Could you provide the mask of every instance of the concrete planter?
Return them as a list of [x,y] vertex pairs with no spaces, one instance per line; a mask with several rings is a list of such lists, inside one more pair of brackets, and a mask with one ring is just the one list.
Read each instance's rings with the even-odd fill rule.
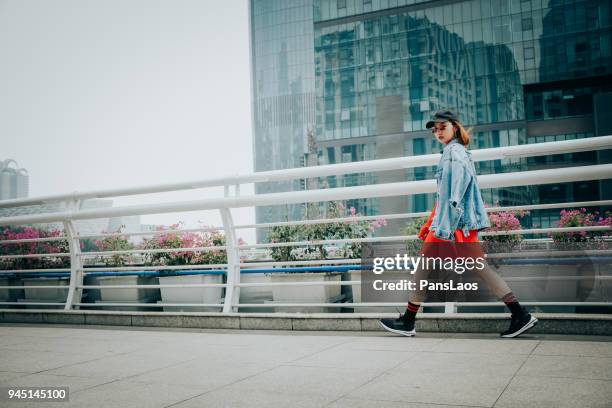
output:
[[[16,301],[31,302],[38,302],[61,303],[65,303],[68,294],[69,278],[41,277],[35,278],[22,278],[21,280],[24,286],[62,286],[67,288],[24,288],[24,298]],[[26,308],[31,308],[50,309],[57,308],[60,306],[45,305],[47,306],[26,305]]]
[[[341,297],[341,286],[313,286],[273,286],[272,289],[274,303],[330,303],[338,301]],[[306,272],[304,273],[273,273],[271,279],[272,282],[299,282],[318,281],[322,282],[331,281],[341,281],[341,272],[316,273]],[[324,313],[329,312],[339,313],[341,308],[327,307],[275,307],[276,312]]]
[[[262,304],[271,302],[273,299],[273,291],[271,286],[259,286],[257,287],[244,287],[240,288],[240,303],[246,303],[251,304],[260,303]],[[272,281],[270,273],[241,273],[240,278],[241,283],[268,283]],[[250,307],[248,308],[239,308],[238,312],[252,312],[257,313],[274,312],[274,307],[260,307],[254,308]]]
[[[165,288],[160,288],[161,292],[161,298],[163,303],[223,303],[223,298],[224,288],[220,287],[214,287],[192,288],[187,287],[171,288],[167,287]],[[172,285],[179,284],[220,284],[224,283],[224,275],[217,275],[205,274],[195,275],[163,276],[159,276],[159,283]],[[167,311],[218,312],[221,311],[223,307],[194,307],[164,306],[162,310]]]
[[[509,286],[521,301],[556,302],[608,301],[612,292],[612,281],[596,279],[601,276],[610,276],[611,264],[558,265],[538,264],[528,264],[526,265],[502,265],[497,268],[491,266],[501,277],[505,279]],[[576,312],[576,306],[548,306],[543,311],[555,313],[572,313]],[[542,279],[523,279],[537,277]]]
[[[507,283],[519,299],[526,301],[577,301],[576,297],[579,280],[560,279],[562,280],[552,278],[557,276],[564,277],[579,276],[578,266],[574,265],[502,265],[497,271],[502,278],[507,279]],[[547,278],[538,280],[520,279],[531,277]]]
[[[360,313],[396,313],[398,308],[392,307],[380,307],[368,306],[366,307],[355,307],[353,312]],[[361,284],[352,284],[348,286],[351,290],[352,294],[353,303],[361,303]],[[361,281],[361,276],[362,270],[351,270],[346,273],[346,280],[353,281]],[[406,299],[406,303],[409,301]]]
[[[104,305],[104,303],[155,303],[161,298],[159,288],[104,288],[103,286],[110,285],[139,285],[158,284],[158,277],[130,276],[96,276],[91,279],[91,285],[98,285],[102,286],[100,289],[93,289],[93,294],[87,298],[94,300],[96,304]],[[153,311],[160,310],[152,307],[105,306],[102,306],[104,310],[120,310],[143,311]]]
[[[0,302],[15,302],[19,300],[25,298],[24,289],[16,290],[0,289]],[[14,286],[16,287],[23,286],[23,281],[19,278],[0,278],[0,286]],[[12,305],[3,305],[3,307],[12,307]]]

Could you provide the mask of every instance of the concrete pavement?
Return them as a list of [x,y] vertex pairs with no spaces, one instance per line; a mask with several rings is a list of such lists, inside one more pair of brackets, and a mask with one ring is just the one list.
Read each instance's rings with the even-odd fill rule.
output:
[[69,402],[0,402],[2,407],[177,407],[393,407],[611,407],[612,400],[612,338],[603,336],[571,336],[530,334],[514,339],[499,339],[496,334],[419,333],[414,339],[383,332],[294,331],[208,329],[58,325],[3,323],[0,327],[0,386],[69,386]]

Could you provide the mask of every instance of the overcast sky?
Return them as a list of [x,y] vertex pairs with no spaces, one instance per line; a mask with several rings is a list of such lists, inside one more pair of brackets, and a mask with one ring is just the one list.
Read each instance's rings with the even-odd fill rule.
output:
[[[30,174],[30,197],[50,194],[192,180],[251,172],[253,168],[250,102],[248,4],[247,0],[0,0],[0,160],[13,158]],[[142,217],[142,223],[172,223],[182,219],[192,226],[198,220],[218,224],[219,216],[211,213],[185,213]],[[197,190],[191,193],[116,199],[116,205],[219,196],[220,191]],[[254,222],[254,210],[233,210],[237,224]],[[241,230],[240,235],[253,242],[253,231]],[[242,194],[252,194],[252,186],[242,186]]]

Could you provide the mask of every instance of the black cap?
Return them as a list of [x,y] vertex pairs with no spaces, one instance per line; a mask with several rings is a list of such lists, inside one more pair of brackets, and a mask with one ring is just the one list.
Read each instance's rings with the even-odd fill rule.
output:
[[440,123],[448,121],[458,121],[458,114],[454,111],[447,109],[443,109],[435,112],[431,121],[427,122],[426,128],[431,128],[436,123]]

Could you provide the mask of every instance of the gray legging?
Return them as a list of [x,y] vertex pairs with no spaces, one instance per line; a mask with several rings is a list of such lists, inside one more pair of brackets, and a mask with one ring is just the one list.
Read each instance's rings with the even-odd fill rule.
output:
[[[475,268],[472,270],[464,273],[476,273],[493,291],[500,300],[511,291],[511,290],[507,284],[495,271],[491,270],[486,260],[482,269]],[[428,277],[430,270],[419,267],[414,274],[414,281],[417,282],[416,289],[409,292],[409,301],[414,304],[420,304],[425,298],[427,293],[427,289],[420,289],[419,281]]]

